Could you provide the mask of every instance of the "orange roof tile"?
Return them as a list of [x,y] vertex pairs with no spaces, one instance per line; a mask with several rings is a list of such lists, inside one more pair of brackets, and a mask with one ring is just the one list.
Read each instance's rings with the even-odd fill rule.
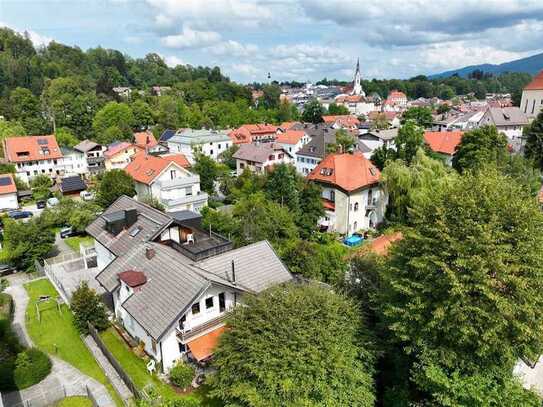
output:
[[317,166],[307,177],[310,180],[321,182],[334,185],[348,192],[379,183],[381,175],[379,169],[375,166],[359,152],[355,152],[351,154],[331,154],[324,158]]
[[1,195],[6,194],[16,193],[17,191],[16,185],[13,178],[12,174],[1,174],[0,177],[0,193]]
[[193,356],[199,361],[209,358],[213,353],[218,343],[220,337],[227,328],[223,326],[214,330],[187,343],[188,346]]
[[288,122],[283,122],[279,127],[284,130],[288,130],[295,126],[296,125],[300,123],[300,122],[295,121],[292,121]]
[[110,158],[121,152],[126,149],[133,147],[135,147],[139,150],[141,151],[142,149],[141,147],[137,146],[134,144],[127,142],[121,142],[110,145],[108,148],[104,153],[105,158]]
[[234,144],[241,144],[252,143],[252,135],[275,134],[280,127],[272,125],[266,124],[246,124],[230,132],[228,135],[232,140]]
[[322,117],[325,123],[331,124],[332,123],[338,123],[345,126],[349,126],[358,125],[360,122],[357,117],[350,115],[324,115]]
[[395,90],[391,90],[387,98],[388,99],[397,98],[395,99],[402,98],[402,99],[404,98],[406,99],[407,97],[405,93],[401,91]]
[[297,144],[302,138],[305,134],[305,132],[300,130],[288,130],[283,133],[279,134],[276,139],[276,143],[290,144],[293,145]]
[[177,154],[161,157],[149,155],[144,152],[139,152],[134,158],[124,169],[135,181],[147,184],[151,184],[155,178],[161,174],[172,162],[183,168],[191,166],[185,156],[181,154]]
[[19,162],[36,161],[61,158],[63,156],[54,135],[45,135],[43,136],[34,136],[12,137],[5,139],[5,157],[11,162]]
[[149,147],[149,148],[154,146],[158,144],[158,143],[152,132],[148,131],[144,132],[140,132],[134,133],[134,143],[138,146],[144,148]]
[[462,131],[453,131],[449,132],[425,132],[424,135],[425,142],[426,142],[432,151],[445,154],[452,155],[455,153],[457,147],[460,143],[462,139],[463,133]]
[[543,90],[543,70],[537,74],[533,79],[524,89],[525,90]]

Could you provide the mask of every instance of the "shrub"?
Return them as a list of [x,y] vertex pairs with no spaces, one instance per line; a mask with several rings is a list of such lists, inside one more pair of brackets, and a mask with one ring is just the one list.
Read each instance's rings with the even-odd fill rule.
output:
[[46,354],[35,348],[30,348],[18,354],[15,364],[15,369],[13,375],[15,385],[19,389],[24,389],[40,382],[51,372],[52,365],[50,359]]
[[76,327],[81,334],[88,334],[88,325],[89,321],[97,330],[105,330],[109,325],[109,324],[105,308],[99,297],[93,289],[89,288],[87,282],[82,282],[81,286],[73,293],[71,304],[71,309],[74,315],[74,323]]
[[186,388],[190,386],[194,377],[194,371],[192,367],[187,364],[182,362],[178,362],[170,371],[170,381],[174,384],[181,388]]

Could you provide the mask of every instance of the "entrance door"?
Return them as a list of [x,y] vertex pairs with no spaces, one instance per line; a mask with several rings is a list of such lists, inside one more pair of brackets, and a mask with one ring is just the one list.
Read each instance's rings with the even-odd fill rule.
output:
[[225,305],[225,293],[223,292],[224,293],[220,293],[218,297],[219,297],[219,310],[221,313],[225,311],[226,306]]

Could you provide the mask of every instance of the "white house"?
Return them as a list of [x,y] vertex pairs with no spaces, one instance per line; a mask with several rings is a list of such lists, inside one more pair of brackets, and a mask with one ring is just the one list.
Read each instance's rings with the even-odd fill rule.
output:
[[187,170],[190,166],[186,158],[181,154],[175,154],[159,157],[150,155],[143,152],[136,155],[133,160],[123,169],[134,179],[136,192],[139,201],[150,195],[164,205],[166,211],[188,210],[198,212],[207,204],[208,194],[200,190],[200,177]]
[[307,177],[307,179],[320,185],[323,191],[322,196],[325,209],[325,217],[318,222],[329,231],[337,232],[346,235],[350,235],[356,232],[376,228],[383,220],[388,199],[386,194],[380,185],[380,172],[361,152],[357,151],[351,154],[331,154],[324,158]]
[[527,115],[530,120],[535,118],[539,114],[543,108],[543,71],[540,71],[534,78],[523,90],[522,94],[520,107],[523,113]]
[[281,145],[273,143],[268,143],[259,145],[249,144],[240,145],[240,147],[233,156],[236,161],[236,170],[238,176],[242,174],[245,169],[247,169],[254,172],[263,174],[269,170],[275,165],[283,163],[287,164],[293,161],[292,157]]
[[264,241],[233,250],[230,241],[210,231],[205,231],[200,227],[201,216],[187,211],[167,214],[124,196],[116,201],[87,228],[87,232],[95,239],[99,272],[96,278],[111,298],[116,317],[130,336],[144,345],[145,353],[161,364],[163,371],[168,371],[179,360],[189,360],[199,363],[210,359],[220,336],[225,329],[225,319],[232,308],[241,303],[247,294],[255,295],[272,286],[290,281],[292,277],[275,253],[268,242]]
[[9,210],[18,208],[17,189],[14,180],[13,176],[10,174],[2,174],[0,177],[0,210]]
[[90,173],[95,174],[104,170],[105,170],[105,159],[104,154],[107,149],[108,148],[90,140],[84,140],[76,145],[74,149],[84,154],[86,158],[87,168]]
[[283,133],[278,133],[275,144],[282,146],[285,151],[289,153],[289,155],[293,156],[306,144],[311,140],[310,136],[306,132],[302,130],[287,130]]
[[496,126],[497,130],[505,135],[507,138],[514,151],[520,151],[522,143],[522,137],[523,129],[529,122],[528,117],[517,107],[489,107],[479,122],[479,126],[490,125]]
[[17,171],[16,175],[25,182],[29,182],[32,178],[38,175],[47,175],[53,178],[57,176],[62,175],[63,171],[62,159],[63,155],[54,135],[47,135],[45,136],[35,136],[13,137],[4,139],[4,154],[8,162],[15,165]]
[[66,175],[70,174],[85,175],[89,173],[86,153],[80,151],[74,148],[61,147],[61,149],[63,156],[59,164],[63,167],[64,173]]
[[167,140],[167,145],[171,153],[182,153],[192,165],[195,160],[194,151],[197,151],[217,161],[220,154],[227,150],[233,143],[230,137],[224,132],[220,132],[213,130],[204,130],[182,129],[177,131],[174,135]]

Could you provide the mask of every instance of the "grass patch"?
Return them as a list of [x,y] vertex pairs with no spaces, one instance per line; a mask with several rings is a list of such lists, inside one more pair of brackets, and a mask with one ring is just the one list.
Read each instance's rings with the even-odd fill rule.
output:
[[88,244],[92,244],[92,243],[94,239],[90,236],[72,236],[74,237],[69,237],[64,239],[65,242],[74,252],[79,253],[81,243]]
[[62,400],[55,405],[55,407],[92,407],[92,402],[89,398],[81,396],[71,396],[73,397],[68,397]]
[[223,405],[220,401],[208,397],[209,388],[206,386],[202,386],[192,393],[187,395],[182,396],[176,393],[174,389],[169,385],[160,380],[156,375],[150,375],[147,370],[145,361],[137,356],[126,344],[114,327],[110,328],[101,333],[102,340],[110,351],[121,365],[125,371],[131,378],[134,383],[139,390],[143,390],[148,385],[152,385],[156,392],[165,400],[169,400],[177,398],[191,399],[199,401],[201,406],[206,407],[219,407]]
[[[67,305],[62,305],[59,314],[55,300],[58,294],[48,279],[41,279],[25,284],[25,288],[29,296],[29,304],[26,311],[26,326],[29,334],[36,347],[49,354],[54,355],[67,362],[87,375],[95,379],[108,387],[109,393],[115,400],[117,405],[121,406],[122,402],[107,379],[102,370],[80,337],[73,323],[73,316]],[[41,322],[37,318],[37,314],[35,304],[37,299],[43,295],[47,295],[51,297],[50,301],[40,304]]]

